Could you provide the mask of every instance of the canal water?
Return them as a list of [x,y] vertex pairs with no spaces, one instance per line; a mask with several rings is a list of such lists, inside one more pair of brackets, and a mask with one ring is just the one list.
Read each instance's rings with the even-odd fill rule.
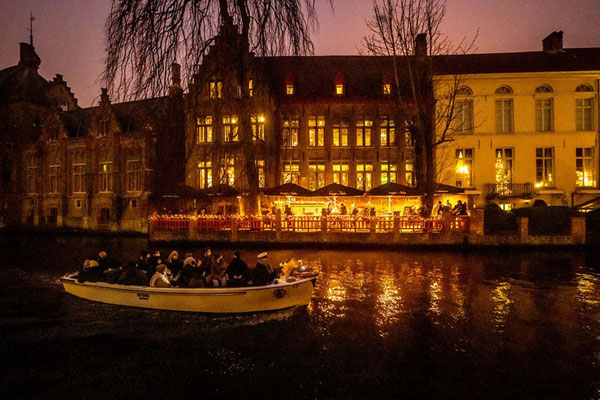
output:
[[[135,258],[147,245],[146,239],[3,235],[1,239],[0,264],[0,398],[278,398],[500,398],[588,399],[600,397],[600,259],[595,253],[578,251],[524,252],[509,250],[481,253],[361,250],[272,250],[271,259],[279,262],[295,256],[321,271],[312,304],[308,308],[260,315],[222,317],[127,308],[90,302],[65,294],[59,282],[60,276],[77,268],[84,258],[104,248],[112,257],[124,260]],[[243,256],[250,264],[264,248],[242,249]],[[216,248],[229,261],[234,248]]]

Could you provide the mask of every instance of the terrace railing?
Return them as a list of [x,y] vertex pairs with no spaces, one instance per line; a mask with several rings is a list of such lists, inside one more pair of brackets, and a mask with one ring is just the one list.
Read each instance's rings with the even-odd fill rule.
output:
[[484,184],[484,191],[487,199],[499,199],[518,198],[529,199],[533,198],[534,190],[532,183],[509,183],[503,184],[493,183]]

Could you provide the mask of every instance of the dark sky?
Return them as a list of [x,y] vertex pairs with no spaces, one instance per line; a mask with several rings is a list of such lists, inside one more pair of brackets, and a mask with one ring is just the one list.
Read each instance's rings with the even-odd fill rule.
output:
[[[110,0],[0,0],[0,69],[16,64],[18,60],[18,42],[28,41],[29,11],[34,12],[34,44],[42,60],[40,72],[46,79],[50,79],[57,73],[62,74],[79,100],[81,106],[86,107],[97,101],[101,84],[96,80],[101,72],[104,55],[104,23],[110,8]],[[554,30],[563,30],[565,34],[565,47],[600,47],[600,0],[448,0],[448,11],[443,30],[454,42],[459,42],[465,36],[471,37],[479,30],[479,35],[476,43],[478,52],[501,52],[539,50],[543,38]],[[330,9],[328,0],[319,0],[319,30],[313,37],[316,47],[316,54],[358,54],[361,44],[361,39],[366,33],[365,19],[371,16],[371,0],[334,0],[335,10]]]

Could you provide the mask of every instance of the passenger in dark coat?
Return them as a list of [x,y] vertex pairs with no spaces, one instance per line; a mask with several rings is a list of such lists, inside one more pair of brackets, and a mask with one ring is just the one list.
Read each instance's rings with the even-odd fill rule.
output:
[[273,270],[269,263],[268,256],[268,252],[264,252],[258,255],[258,261],[255,268],[251,271],[252,273],[252,277],[253,285],[258,286],[262,286],[270,284],[277,276],[277,271]]
[[149,259],[147,272],[146,270],[148,279],[150,280],[155,273],[156,271],[156,267],[162,263],[161,255],[159,250],[155,250]]
[[177,277],[177,276],[183,265],[182,261],[179,257],[177,251],[172,251],[169,255],[166,264],[168,268],[171,272],[171,274],[173,278]]
[[245,286],[247,285],[250,278],[250,273],[249,269],[247,265],[241,258],[241,253],[236,251],[231,262],[227,268],[226,273],[228,277],[228,286],[236,287]]
[[149,267],[149,263],[150,255],[148,251],[144,250],[142,250],[139,258],[137,262],[137,268],[145,272],[147,272]]
[[106,271],[110,269],[114,269],[119,268],[119,262],[108,257],[107,252],[105,251],[99,251],[97,260],[99,264],[99,266],[102,271]]
[[201,268],[203,276],[207,277],[211,274],[212,268],[212,264],[213,262],[211,249],[207,247],[204,250],[203,256],[201,258],[201,264],[199,267]]
[[187,287],[189,283],[193,276],[193,273],[196,267],[196,260],[192,257],[191,253],[186,253],[181,270],[179,272],[176,276],[175,281],[175,285],[182,287]]
[[144,271],[138,268],[139,262],[137,264],[133,261],[127,264],[117,281],[118,284],[144,286],[148,284],[148,280]]
[[84,263],[83,267],[78,274],[77,278],[80,283],[88,281],[93,282],[102,281],[104,277],[103,271],[101,270],[99,265],[97,261],[92,259],[93,260],[86,259]]

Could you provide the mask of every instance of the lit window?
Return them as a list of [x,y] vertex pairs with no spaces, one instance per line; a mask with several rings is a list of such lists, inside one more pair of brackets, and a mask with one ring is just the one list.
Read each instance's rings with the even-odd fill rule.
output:
[[100,185],[99,192],[113,192],[113,164],[110,162],[101,162],[100,164],[99,179]]
[[496,166],[496,183],[505,183],[509,184],[512,183],[513,170],[514,148],[497,148],[495,152],[496,152],[496,162],[501,164]]
[[265,160],[256,160],[257,175],[258,179],[258,184],[259,188],[265,188],[266,186],[265,164]]
[[197,169],[197,188],[202,189],[208,188],[212,186],[212,162],[204,160],[198,162]]
[[349,164],[346,162],[337,162],[333,164],[333,182],[339,184],[343,185],[348,186],[349,180]]
[[222,98],[222,94],[223,82],[219,80],[211,80],[209,83],[209,98]]
[[73,172],[72,193],[81,193],[85,192],[85,174],[86,164],[73,164]]
[[253,141],[261,140],[264,141],[265,139],[265,119],[264,114],[251,114],[251,121],[252,137]]
[[340,121],[342,122],[335,123],[332,128],[333,138],[333,147],[346,147],[349,145],[348,140],[348,136],[349,124],[345,121]]
[[387,147],[392,146],[396,144],[394,121],[391,117],[383,116],[380,121],[380,138],[382,147]]
[[343,95],[344,93],[344,85],[342,84],[337,84],[335,85],[336,95]]
[[405,125],[405,146],[409,148],[410,148],[414,147],[415,143],[414,133],[410,130],[410,126],[407,122]]
[[294,85],[292,84],[287,84],[286,87],[286,94],[290,96],[294,94]]
[[593,98],[587,98],[585,99],[576,99],[576,131],[591,131],[593,128]]
[[314,147],[323,147],[324,145],[325,121],[325,117],[321,116],[310,116],[308,119],[309,143],[309,146]]
[[554,175],[553,171],[554,163],[554,152],[552,147],[548,148],[536,148],[536,181],[535,186],[539,188],[540,187],[554,187],[554,180],[553,182]]
[[414,160],[408,158],[405,162],[405,180],[407,185],[413,187],[411,186],[415,186],[414,171]]
[[231,142],[235,142],[239,141],[238,130],[238,120],[237,115],[227,115],[223,117],[223,136],[225,141]]
[[576,148],[576,186],[581,187],[596,187],[595,174],[595,167],[594,158],[595,151],[594,147],[589,147],[587,148]]
[[535,99],[535,110],[536,132],[549,132],[553,130],[553,99]]
[[283,183],[291,183],[298,184],[299,180],[299,173],[300,169],[299,166],[299,162],[293,162],[285,162],[283,165],[282,177]]
[[221,177],[221,182],[222,184],[226,184],[230,186],[233,186],[235,181],[235,162],[233,158],[227,158],[223,164],[223,169]]
[[390,161],[382,161],[381,166],[381,184],[384,184],[392,182],[395,183],[397,180],[397,165]]
[[383,94],[386,95],[390,95],[391,93],[391,84],[387,83],[383,84]]
[[250,79],[248,83],[248,93],[249,97],[253,97],[254,91],[254,84],[252,79]]
[[315,190],[321,188],[325,186],[325,163],[317,162],[309,162],[310,185],[309,190]]
[[212,125],[212,116],[197,117],[197,125],[196,129],[197,133],[197,143],[211,143],[212,141],[213,126]]
[[127,173],[126,177],[127,181],[127,185],[126,186],[128,191],[142,191],[142,162],[137,160],[130,160],[132,161],[127,161],[126,168]]
[[372,164],[368,163],[362,164],[356,164],[357,184],[357,188],[366,191],[370,190],[372,187],[372,174],[373,168]]
[[456,186],[459,187],[473,187],[473,149],[456,149],[456,164],[455,168]]
[[299,117],[284,117],[282,124],[282,140],[283,147],[289,148],[292,147],[298,147],[299,143],[298,139],[299,127]]
[[356,147],[367,147],[371,146],[371,142],[372,120],[367,119],[361,116],[356,123]]
[[513,99],[496,99],[495,102],[496,131],[496,132],[501,133],[509,133],[513,132]]

